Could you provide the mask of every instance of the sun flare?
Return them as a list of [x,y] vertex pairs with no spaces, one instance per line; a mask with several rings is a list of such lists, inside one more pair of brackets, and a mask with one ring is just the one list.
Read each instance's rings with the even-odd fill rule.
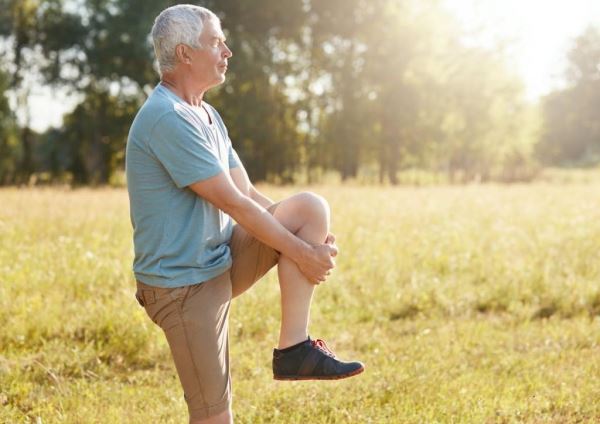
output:
[[525,1],[517,0],[445,0],[446,8],[459,19],[462,26],[473,34],[474,41],[486,45],[500,41],[506,41],[508,57],[518,74],[524,79],[528,99],[536,99],[562,84],[561,78],[566,65],[565,55],[574,37],[580,34],[587,25],[600,24],[600,3],[596,0],[529,0]]

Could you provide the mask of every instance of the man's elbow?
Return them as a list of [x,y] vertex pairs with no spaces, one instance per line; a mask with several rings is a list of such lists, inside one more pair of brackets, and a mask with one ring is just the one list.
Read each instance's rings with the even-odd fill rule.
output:
[[221,176],[217,176],[212,179],[191,184],[189,187],[195,194],[212,204],[219,209],[233,216],[242,208],[249,199],[232,184]]

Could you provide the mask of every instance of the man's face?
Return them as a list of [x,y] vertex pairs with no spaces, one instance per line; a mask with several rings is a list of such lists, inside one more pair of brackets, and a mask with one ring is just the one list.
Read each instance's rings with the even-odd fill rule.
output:
[[204,24],[203,29],[199,40],[202,47],[198,49],[191,49],[191,71],[198,82],[208,86],[208,88],[224,83],[228,60],[232,55],[232,53],[225,43],[225,38],[219,24],[208,19]]

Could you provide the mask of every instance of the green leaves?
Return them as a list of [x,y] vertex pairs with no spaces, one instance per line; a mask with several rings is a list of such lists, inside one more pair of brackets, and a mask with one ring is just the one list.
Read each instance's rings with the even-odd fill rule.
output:
[[[208,93],[207,97],[223,115],[234,144],[254,181],[313,182],[332,169],[343,179],[367,178],[396,184],[405,169],[425,169],[456,182],[495,180],[529,180],[537,173],[537,156],[548,163],[594,163],[600,159],[595,112],[598,108],[598,34],[591,29],[579,38],[570,54],[572,87],[547,99],[544,108],[546,117],[542,140],[535,153],[540,124],[535,108],[524,102],[522,84],[508,66],[501,46],[484,48],[466,44],[462,28],[437,2],[418,2],[414,0],[262,0],[258,1],[210,0],[202,4],[219,14],[233,54],[225,85]],[[27,116],[31,82],[24,83],[25,76],[81,96],[81,107],[67,118],[60,134],[79,146],[61,152],[103,152],[99,161],[68,156],[61,162],[84,164],[67,170],[81,183],[92,182],[86,175],[100,175],[98,182],[105,183],[120,170],[124,138],[136,109],[158,80],[149,34],[154,18],[164,7],[184,1],[134,0],[84,0],[74,3],[63,0],[3,0],[0,10],[1,66],[10,77],[9,83],[18,99],[16,110],[21,118]],[[24,169],[22,181],[29,180],[28,173],[50,168],[47,157],[32,158],[32,152],[52,138],[47,133],[40,142],[24,127],[11,154],[12,168]],[[115,98],[110,107],[123,108],[113,112],[119,119],[104,118],[95,106],[98,93]],[[108,138],[112,147],[106,150],[95,144]],[[77,121],[89,123],[83,132]],[[0,166],[10,168],[6,160]]]

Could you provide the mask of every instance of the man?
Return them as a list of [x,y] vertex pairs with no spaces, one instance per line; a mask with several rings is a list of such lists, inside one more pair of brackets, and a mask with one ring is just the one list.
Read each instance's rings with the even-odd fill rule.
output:
[[227,45],[217,17],[207,9],[190,5],[179,5],[164,10],[155,20],[151,33],[162,79],[136,116],[129,133],[126,156],[126,168],[135,246],[134,270],[137,282],[137,298],[152,320],[163,329],[169,344],[188,405],[191,422],[231,422],[231,390],[228,356],[228,317],[230,300],[245,291],[276,264],[278,268],[282,307],[282,320],[278,347],[273,354],[273,377],[280,380],[345,378],[362,372],[364,368],[360,362],[342,362],[319,340],[310,340],[307,332],[310,304],[315,285],[324,281],[332,268],[337,251],[333,235],[329,233],[329,207],[324,199],[311,193],[301,193],[275,204],[254,187],[232,145],[220,115],[202,99],[207,90],[224,82],[228,61],[232,54]]

